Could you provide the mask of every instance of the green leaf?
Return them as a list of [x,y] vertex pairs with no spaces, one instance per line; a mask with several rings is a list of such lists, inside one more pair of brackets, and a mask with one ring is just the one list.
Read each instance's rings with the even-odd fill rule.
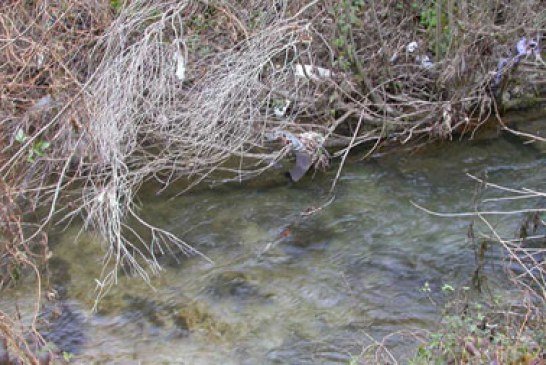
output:
[[16,134],[15,139],[17,142],[22,143],[27,139],[27,137],[22,129],[19,129]]
[[445,292],[453,292],[455,289],[450,285],[446,283],[444,283],[442,287],[442,291]]
[[349,34],[350,30],[351,30],[351,26],[349,24],[343,23],[345,24],[341,24],[340,28],[339,28],[342,33],[345,34]]
[[35,142],[31,149],[30,153],[39,157],[43,157],[45,154],[45,150],[50,147],[50,142],[42,140]]
[[344,46],[345,42],[343,38],[337,38],[333,40],[333,42],[334,46],[338,48],[342,48]]
[[21,271],[19,266],[17,265],[10,270],[10,274],[11,278],[15,281],[17,281],[20,279],[21,275]]
[[42,141],[38,141],[35,146],[36,149],[41,151],[42,152],[48,148],[49,148],[50,144],[50,142],[40,140]]
[[353,13],[354,14],[350,14],[349,19],[350,17],[350,23],[354,25],[358,25],[358,24],[360,21],[358,17]]
[[30,148],[29,153],[27,157],[27,161],[32,163],[33,161],[34,163],[34,156],[35,152],[32,148],[31,150]]
[[424,293],[430,293],[432,291],[430,286],[428,282],[425,282],[423,286],[419,290]]
[[68,352],[63,352],[63,358],[66,362],[70,362],[70,361],[73,356],[74,355]]
[[120,12],[122,5],[122,0],[111,0],[110,2],[111,6],[116,12]]

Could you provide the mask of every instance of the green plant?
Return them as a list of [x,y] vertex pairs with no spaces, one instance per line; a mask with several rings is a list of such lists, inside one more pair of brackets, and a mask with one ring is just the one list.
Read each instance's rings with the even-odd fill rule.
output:
[[442,289],[442,292],[446,293],[450,293],[455,291],[454,287],[446,283],[444,283],[441,289]]
[[431,7],[429,7],[422,10],[421,9],[420,18],[420,24],[425,27],[428,31],[432,30],[437,26],[438,20],[437,14],[435,9]]
[[71,353],[67,352],[63,352],[63,354],[62,352],[63,358],[67,363],[70,362],[74,355]]
[[365,4],[363,0],[344,0],[337,4],[333,12],[337,19],[338,36],[333,41],[333,46],[338,49],[338,54],[335,65],[344,71],[349,71],[355,62],[355,49],[353,35],[353,28],[362,26],[362,21],[359,15],[364,8]]
[[[522,316],[514,311],[510,304],[499,305],[495,302],[491,303],[470,303],[465,300],[461,304],[457,296],[445,308],[450,313],[444,317],[437,332],[430,333],[425,343],[419,346],[414,357],[408,362],[413,365],[457,363],[466,363],[475,364],[482,363],[523,364],[532,363],[539,358],[540,354],[544,349],[543,337],[544,319],[538,317],[521,321]],[[446,294],[454,292],[456,289],[445,283],[441,290]],[[453,307],[461,307],[457,312]],[[468,292],[463,288],[462,293]]]
[[114,9],[116,13],[119,13],[121,10],[123,4],[123,0],[110,0],[110,4],[113,9]]
[[[42,157],[45,155],[46,151],[50,146],[50,142],[40,139],[33,142],[28,151],[27,160],[29,162],[34,162],[36,157]],[[19,129],[15,137],[16,141],[21,144],[25,143],[28,139],[28,137],[22,129]]]
[[348,365],[358,365],[360,361],[360,357],[358,356],[351,355],[351,357],[348,363]]
[[450,45],[452,32],[449,26],[449,14],[442,0],[437,0],[425,4],[420,7],[414,3],[411,7],[419,13],[419,23],[424,29],[432,47],[435,50],[436,58],[446,54]]

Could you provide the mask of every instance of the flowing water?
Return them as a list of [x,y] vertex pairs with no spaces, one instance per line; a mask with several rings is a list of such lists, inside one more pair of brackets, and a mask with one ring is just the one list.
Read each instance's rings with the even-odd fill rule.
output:
[[[79,226],[51,236],[54,255],[51,261],[52,281],[64,288],[65,304],[72,316],[58,324],[51,339],[61,342],[72,339],[65,349],[76,354],[75,363],[159,364],[346,364],[374,339],[399,330],[434,329],[441,317],[441,308],[433,303],[445,300],[441,288],[446,283],[458,288],[468,285],[476,266],[473,247],[466,238],[471,218],[443,218],[427,214],[414,206],[411,201],[438,212],[460,212],[472,210],[477,185],[465,173],[487,176],[489,181],[513,187],[543,188],[546,171],[546,155],[538,148],[506,135],[480,137],[473,140],[427,147],[413,152],[394,153],[364,161],[355,160],[345,166],[333,201],[311,215],[302,214],[327,203],[335,168],[294,184],[282,179],[282,171],[266,180],[208,190],[203,189],[178,197],[142,194],[143,214],[153,223],[179,235],[209,257],[215,264],[198,257],[163,258],[165,271],[148,286],[139,280],[122,277],[119,284],[103,301],[97,313],[90,312],[94,296],[94,279],[100,275],[101,251],[99,242],[90,234],[79,234]],[[27,291],[4,291],[0,304],[4,308],[12,308],[17,302],[22,311],[31,304]],[[415,349],[415,340],[398,336],[389,344],[393,352],[404,361]],[[504,277],[499,256],[487,269],[491,287],[502,286]],[[501,226],[512,236],[518,227],[513,222]],[[431,289],[430,298],[420,290],[426,282]],[[488,208],[508,207],[494,202]]]

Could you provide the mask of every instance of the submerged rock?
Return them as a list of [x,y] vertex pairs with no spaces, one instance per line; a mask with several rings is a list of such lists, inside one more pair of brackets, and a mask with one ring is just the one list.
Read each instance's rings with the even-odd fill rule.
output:
[[217,339],[222,337],[227,333],[236,333],[228,323],[211,312],[205,303],[186,298],[185,300],[164,302],[135,296],[125,296],[125,301],[128,303],[123,315],[132,325],[136,324],[141,329],[151,337],[156,337],[159,335],[166,340],[174,338],[179,338],[199,334],[211,339]]
[[253,281],[251,277],[241,272],[233,271],[221,273],[213,279],[207,290],[213,297],[222,298],[229,297],[238,300],[250,300],[252,299],[262,301],[267,299],[269,295],[262,294],[256,284],[251,281]]
[[45,309],[40,316],[40,333],[46,341],[54,344],[61,353],[65,352],[71,354],[77,354],[81,352],[82,348],[86,341],[85,329],[86,325],[86,319],[84,314],[77,308],[75,304],[67,302],[57,302]]

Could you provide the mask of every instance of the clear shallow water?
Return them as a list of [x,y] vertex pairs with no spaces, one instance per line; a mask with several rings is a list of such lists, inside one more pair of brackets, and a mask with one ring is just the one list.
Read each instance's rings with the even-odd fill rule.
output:
[[[439,218],[427,214],[411,205],[411,200],[434,211],[457,212],[472,210],[475,185],[464,173],[487,174],[490,181],[514,187],[543,188],[546,171],[546,155],[535,147],[505,136],[430,147],[418,152],[389,154],[369,161],[348,163],[338,184],[335,201],[316,214],[304,218],[300,213],[326,202],[335,169],[292,185],[279,175],[241,186],[226,186],[213,190],[202,190],[170,200],[150,194],[141,196],[144,215],[153,223],[180,235],[214,261],[213,265],[200,258],[164,258],[165,272],[153,282],[155,290],[135,279],[122,278],[120,283],[102,303],[98,314],[89,313],[93,300],[94,278],[99,276],[101,252],[95,239],[86,233],[77,239],[78,226],[54,236],[53,280],[66,287],[71,308],[83,314],[85,339],[75,362],[168,364],[346,364],[371,341],[398,330],[434,329],[440,318],[440,311],[419,289],[428,281],[434,300],[442,301],[441,286],[445,283],[458,287],[468,284],[475,267],[474,253],[465,237],[471,218]],[[29,304],[21,292],[7,292],[0,301],[2,307]],[[393,350],[402,360],[411,354],[413,342],[409,339],[391,342]],[[503,274],[499,268],[489,267],[492,285],[501,285]],[[517,228],[511,224],[505,228],[510,235]],[[494,202],[489,208],[508,207]]]

